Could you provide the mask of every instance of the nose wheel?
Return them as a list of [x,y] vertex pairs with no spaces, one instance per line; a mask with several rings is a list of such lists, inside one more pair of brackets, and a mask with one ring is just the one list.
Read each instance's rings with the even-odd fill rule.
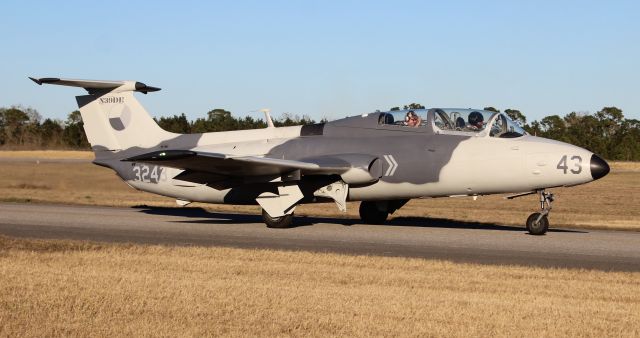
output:
[[538,191],[540,198],[540,202],[541,212],[537,212],[530,215],[527,219],[526,224],[526,228],[531,235],[544,235],[547,231],[549,226],[548,215],[552,207],[552,203],[554,200],[553,193],[546,193],[544,189]]

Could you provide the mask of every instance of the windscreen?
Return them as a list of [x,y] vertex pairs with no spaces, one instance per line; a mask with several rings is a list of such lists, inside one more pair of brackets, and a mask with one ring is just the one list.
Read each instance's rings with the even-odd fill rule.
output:
[[510,119],[505,113],[501,113],[496,118],[491,127],[490,136],[494,137],[507,138],[513,138],[522,136],[526,134],[526,133],[519,124]]

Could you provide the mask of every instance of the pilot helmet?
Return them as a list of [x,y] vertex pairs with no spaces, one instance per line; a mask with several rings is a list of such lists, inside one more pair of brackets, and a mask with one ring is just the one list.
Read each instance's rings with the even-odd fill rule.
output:
[[470,113],[468,117],[468,120],[471,125],[477,125],[482,123],[484,119],[483,115],[480,112],[474,111]]

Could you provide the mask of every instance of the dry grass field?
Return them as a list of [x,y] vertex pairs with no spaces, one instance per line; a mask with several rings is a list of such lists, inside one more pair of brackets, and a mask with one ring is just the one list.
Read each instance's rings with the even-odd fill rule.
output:
[[23,159],[82,159],[93,160],[94,156],[92,152],[88,151],[78,151],[66,150],[62,151],[58,150],[40,150],[18,151],[12,151],[0,150],[0,157],[4,158]]
[[64,241],[14,239],[0,236],[0,337],[87,336],[456,336],[475,337],[498,336],[555,336],[640,336],[640,273],[488,266],[417,259],[220,248],[141,246]]
[[[640,336],[640,273],[611,272],[465,264],[431,260],[246,249],[154,246],[47,240],[16,239],[0,236],[0,337],[87,336],[495,336]],[[48,152],[0,152],[0,200],[122,206],[142,205],[175,206],[173,199],[135,191],[119,180],[110,170],[85,162],[73,161],[54,163],[35,159],[93,159],[88,152]],[[554,225],[609,227],[640,230],[640,163],[615,163],[611,174],[602,180],[571,189],[556,189],[558,199],[551,219]],[[459,198],[413,200],[393,217],[426,217],[503,224],[520,224],[537,205],[534,197],[508,201],[496,195],[477,199]],[[348,214],[342,215],[330,204],[301,206],[296,213],[301,214],[357,218],[357,203],[350,203]],[[196,205],[211,210],[259,213],[257,207]]]
[[[175,200],[133,190],[121,181],[111,170],[88,163],[69,162],[63,163],[36,162],[34,158],[93,159],[91,152],[41,151],[0,151],[0,199],[4,201],[21,201],[118,206],[150,205],[155,206],[175,206]],[[552,226],[568,226],[640,230],[640,163],[612,163],[612,172],[603,179],[579,187],[553,189],[557,197],[550,219]],[[506,200],[501,196],[485,196],[475,201],[470,198],[449,198],[412,200],[392,217],[424,217],[496,224],[522,225],[527,216],[537,208],[538,204],[536,195],[513,200]],[[310,215],[358,218],[358,203],[349,203],[347,214],[341,214],[333,204],[304,205],[295,210],[298,215]],[[193,204],[211,210],[251,213],[259,214],[259,208],[250,206],[204,205]],[[2,158],[11,158],[13,161],[1,161]]]

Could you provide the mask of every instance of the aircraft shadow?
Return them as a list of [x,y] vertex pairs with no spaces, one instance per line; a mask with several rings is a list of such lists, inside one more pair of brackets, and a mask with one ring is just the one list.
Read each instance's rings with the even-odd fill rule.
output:
[[[397,217],[386,223],[386,225],[393,226],[425,227],[436,228],[477,229],[496,230],[507,231],[516,231],[521,232],[526,231],[524,226],[503,225],[491,223],[455,220],[443,218],[413,217]],[[547,231],[552,232],[585,233],[589,232],[582,230],[558,229],[551,228]]]
[[[217,224],[252,223],[262,223],[262,217],[257,215],[223,212],[210,212],[200,208],[182,208],[164,207],[134,206],[133,208],[138,210],[143,213],[153,215],[172,216],[186,218],[195,218],[192,220],[176,220],[173,222],[186,223]],[[492,230],[525,232],[524,227],[481,222],[463,221],[441,218],[413,217],[396,217],[384,224],[388,226],[438,228]],[[347,226],[361,224],[360,219],[308,216],[296,216],[294,223],[294,227],[310,226],[319,223],[324,223],[339,224]],[[588,231],[580,230],[558,229],[551,228],[548,232],[588,233]]]
[[155,207],[142,205],[132,207],[143,213],[153,215],[171,216],[189,218],[196,218],[200,220],[177,221],[175,222],[194,223],[209,223],[213,224],[242,223],[262,223],[262,217],[258,215],[236,213],[214,212],[210,212],[198,207],[185,207],[181,208],[169,207]]

